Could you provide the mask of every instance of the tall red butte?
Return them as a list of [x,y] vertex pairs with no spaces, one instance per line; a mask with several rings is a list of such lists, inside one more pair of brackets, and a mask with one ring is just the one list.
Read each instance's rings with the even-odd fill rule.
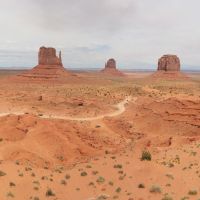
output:
[[120,71],[118,70],[116,66],[116,62],[115,59],[112,58],[110,59],[106,62],[105,67],[102,71],[101,69],[101,72],[108,75],[120,76],[123,76],[124,74]]
[[165,55],[161,57],[158,62],[158,70],[169,71],[180,71],[180,65],[181,67],[180,60],[176,55]]
[[160,59],[159,57],[158,63],[157,72],[155,72],[152,76],[155,78],[168,78],[172,79],[183,78],[187,78],[187,76],[181,72],[181,65],[179,57],[175,55],[167,54],[168,55],[163,55]]
[[42,80],[46,79],[47,80],[57,80],[57,79],[65,77],[69,75],[69,73],[63,66],[62,61],[61,52],[59,52],[59,56],[56,55],[56,49],[54,48],[49,47],[49,48],[44,47],[40,47],[38,55],[38,65],[31,70],[22,74],[18,75],[20,77],[29,78],[38,80],[42,79]]

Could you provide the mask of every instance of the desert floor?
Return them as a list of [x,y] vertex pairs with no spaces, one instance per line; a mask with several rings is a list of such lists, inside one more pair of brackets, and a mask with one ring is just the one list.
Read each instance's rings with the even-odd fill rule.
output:
[[[0,71],[0,200],[14,199],[19,200],[100,200],[108,199],[131,200],[200,200],[200,73],[187,74],[189,78],[181,79],[155,79],[148,73],[128,73],[123,77],[114,77],[104,76],[98,73],[79,73],[76,79],[71,79],[65,83],[47,82],[16,82],[7,77],[20,72],[14,71]],[[152,160],[140,160],[145,152],[144,158]]]

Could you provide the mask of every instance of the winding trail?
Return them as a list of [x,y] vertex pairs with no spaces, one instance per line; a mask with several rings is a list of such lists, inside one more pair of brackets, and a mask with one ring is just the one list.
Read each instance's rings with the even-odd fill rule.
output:
[[[125,105],[129,103],[127,102],[134,101],[134,103],[137,99],[137,97],[133,98],[130,96],[124,99],[124,100],[119,103],[113,106],[117,108],[117,110],[111,113],[109,113],[93,117],[71,117],[67,116],[49,115],[44,114],[42,115],[38,115],[38,117],[46,119],[60,119],[64,120],[81,121],[92,121],[102,119],[105,117],[114,117],[119,115],[123,113],[126,109]],[[26,113],[16,112],[11,112],[7,113],[0,113],[0,117],[6,116],[9,115],[23,115]]]

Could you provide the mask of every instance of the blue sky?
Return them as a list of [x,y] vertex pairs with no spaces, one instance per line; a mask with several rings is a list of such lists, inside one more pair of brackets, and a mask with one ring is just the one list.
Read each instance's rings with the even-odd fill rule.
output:
[[10,0],[5,1],[0,0],[0,24],[1,28],[0,47],[0,67],[32,67],[37,65],[37,54],[40,46],[47,46],[54,47],[58,50],[62,50],[63,58],[63,62],[66,68],[98,68],[103,67],[106,60],[111,57],[116,59],[119,68],[141,68],[149,69],[156,68],[158,58],[165,54],[175,54],[180,57],[183,68],[194,69],[200,69],[200,28],[199,24],[200,14],[199,10],[200,4],[199,0],[138,0],[71,0]]

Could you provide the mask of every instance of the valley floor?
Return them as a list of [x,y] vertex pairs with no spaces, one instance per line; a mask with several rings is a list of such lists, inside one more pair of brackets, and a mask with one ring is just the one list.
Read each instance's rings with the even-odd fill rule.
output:
[[184,79],[156,79],[149,76],[130,72],[126,77],[108,77],[100,76],[96,73],[81,73],[80,82],[66,83],[15,83],[1,76],[0,93],[0,200],[10,199],[23,200],[43,200],[47,199],[58,200],[101,200],[105,199],[134,200],[196,200],[200,199],[200,78],[200,74]]

